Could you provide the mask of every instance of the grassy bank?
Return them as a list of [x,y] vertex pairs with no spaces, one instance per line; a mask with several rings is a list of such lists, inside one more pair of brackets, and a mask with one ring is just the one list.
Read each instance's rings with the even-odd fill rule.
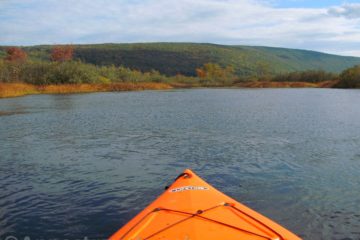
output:
[[164,90],[173,88],[171,85],[163,83],[144,82],[142,83],[123,83],[101,84],[72,84],[50,85],[35,85],[23,83],[0,83],[0,98],[13,97],[22,96],[32,94],[57,94],[78,93],[101,92],[126,91],[153,90]]
[[[164,90],[176,88],[193,88],[202,87],[201,85],[195,84],[188,84],[174,83],[170,84],[164,83],[144,82],[140,83],[128,83],[95,84],[68,84],[46,85],[35,85],[24,83],[0,83],[0,98],[14,97],[35,94],[64,94],[79,93],[102,92],[130,91],[151,90]],[[231,86],[222,86],[224,87],[251,88],[332,88],[338,81],[325,81],[317,83],[299,82],[250,82],[238,83]],[[220,86],[213,86],[216,87],[222,87]]]

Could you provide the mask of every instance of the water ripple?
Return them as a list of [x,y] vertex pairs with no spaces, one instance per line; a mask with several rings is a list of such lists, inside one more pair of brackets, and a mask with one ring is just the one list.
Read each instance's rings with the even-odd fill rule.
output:
[[360,159],[360,124],[359,91],[346,91],[315,89],[230,90],[216,89],[154,92],[114,93],[101,93],[81,95],[42,95],[0,100],[0,209],[0,238],[10,235],[38,238],[81,239],[85,236],[92,238],[106,238],[150,202],[185,168],[192,168],[210,183],[236,199],[261,212],[297,233],[305,239],[360,239],[360,217],[359,213]]

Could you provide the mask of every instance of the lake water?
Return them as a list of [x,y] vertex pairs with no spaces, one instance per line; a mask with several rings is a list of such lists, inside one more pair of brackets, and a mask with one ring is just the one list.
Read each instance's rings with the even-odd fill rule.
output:
[[109,236],[160,194],[164,187],[186,168],[191,168],[212,185],[241,202],[282,224],[305,239],[325,239],[360,240],[360,90],[305,89],[201,89],[196,90],[155,91],[64,95],[38,95],[0,100],[0,239],[12,236],[21,239],[78,239],[103,239]]

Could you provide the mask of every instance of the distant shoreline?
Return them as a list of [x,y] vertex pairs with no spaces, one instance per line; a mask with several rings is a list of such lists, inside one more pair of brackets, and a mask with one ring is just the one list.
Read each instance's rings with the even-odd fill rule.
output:
[[332,88],[339,82],[335,80],[336,81],[325,81],[316,83],[304,82],[264,82],[258,81],[250,82],[246,82],[235,84],[235,86],[242,88]]
[[100,84],[70,84],[48,85],[35,85],[23,83],[0,83],[0,98],[7,98],[38,94],[68,94],[81,93],[104,92],[136,91],[149,90],[162,90],[188,88],[233,88],[332,88],[336,83],[336,81],[326,81],[318,83],[298,82],[249,82],[239,83],[228,86],[220,86],[216,85],[212,86],[204,86],[187,84],[183,84],[171,83],[173,84],[148,82],[138,83],[128,83],[126,82],[122,83]]

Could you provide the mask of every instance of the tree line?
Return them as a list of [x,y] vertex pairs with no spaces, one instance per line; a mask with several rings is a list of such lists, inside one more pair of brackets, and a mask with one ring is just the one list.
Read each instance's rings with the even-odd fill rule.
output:
[[51,50],[49,58],[52,61],[35,61],[29,60],[26,52],[20,48],[12,47],[6,50],[6,56],[0,62],[0,82],[21,82],[39,85],[54,84],[104,83],[131,82],[137,82],[180,83],[197,86],[212,86],[219,85],[219,86],[231,84],[235,78],[234,72],[232,67],[222,67],[217,64],[209,63],[197,69],[198,75],[195,77],[178,74],[174,76],[167,76],[155,70],[144,72],[122,66],[118,67],[114,65],[106,66],[99,66],[92,64],[84,63],[78,60],[73,60],[74,50],[72,46],[56,46]]
[[327,81],[334,81],[338,80],[337,87],[350,87],[348,88],[360,87],[360,66],[356,66],[347,70],[343,71],[340,75],[319,70],[314,70],[286,73],[275,75],[270,75],[266,72],[253,76],[245,77],[236,75],[233,66],[223,66],[213,63],[207,63],[200,67],[196,68],[196,76],[186,76],[179,74],[172,76],[167,76],[155,70],[144,72],[122,66],[100,66],[92,64],[84,63],[78,60],[74,60],[74,48],[70,45],[64,45],[60,46],[56,46],[51,49],[49,57],[50,61],[38,61],[30,60],[27,53],[23,49],[16,47],[10,47],[6,49],[6,56],[0,60],[0,82],[22,82],[39,85],[54,84],[101,83],[128,82],[149,82],[178,83],[187,84],[193,86],[230,86],[237,82],[252,81],[295,82],[304,82],[317,83]]

